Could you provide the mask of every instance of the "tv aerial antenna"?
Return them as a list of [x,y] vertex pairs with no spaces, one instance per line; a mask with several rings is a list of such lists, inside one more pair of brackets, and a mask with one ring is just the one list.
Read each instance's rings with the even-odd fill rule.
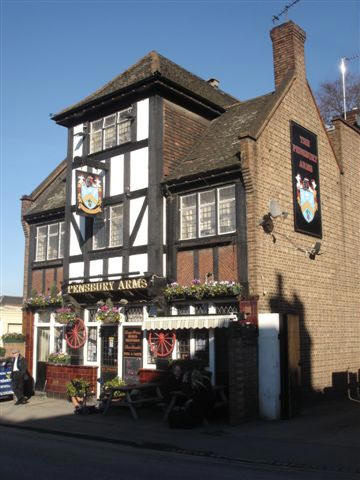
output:
[[356,54],[350,57],[342,57],[341,59],[340,68],[342,80],[343,103],[343,110],[344,118],[346,121],[346,109],[347,111],[346,103],[346,73],[347,69],[346,66],[346,62],[349,62],[360,58],[360,54]]
[[284,15],[285,15],[285,21],[289,20],[288,19],[287,14],[288,14],[288,10],[294,5],[300,1],[301,0],[295,0],[290,4],[285,6],[283,10],[277,15],[273,15],[272,17],[272,21],[274,24],[279,21],[281,16]]

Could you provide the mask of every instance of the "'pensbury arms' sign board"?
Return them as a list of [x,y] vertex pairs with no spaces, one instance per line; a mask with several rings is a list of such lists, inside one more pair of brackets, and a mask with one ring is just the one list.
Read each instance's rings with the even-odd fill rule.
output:
[[294,219],[294,227],[296,231],[321,238],[322,234],[321,211],[319,175],[318,153],[317,148],[317,136],[294,122],[291,122],[291,150],[292,168]]
[[144,289],[148,287],[148,281],[144,278],[132,278],[130,279],[118,280],[83,283],[77,283],[71,284],[67,286],[67,294],[104,292],[129,291],[139,289]]

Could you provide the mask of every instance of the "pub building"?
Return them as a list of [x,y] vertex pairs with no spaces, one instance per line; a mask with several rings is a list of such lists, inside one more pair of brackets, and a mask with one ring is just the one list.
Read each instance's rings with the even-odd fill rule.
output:
[[[221,90],[217,79],[204,80],[153,51],[91,95],[54,115],[51,119],[69,131],[66,159],[29,195],[22,197],[22,222],[25,235],[24,321],[27,343],[26,355],[38,388],[52,395],[63,395],[65,378],[107,379],[117,376],[128,381],[138,381],[138,370],[154,372],[175,359],[198,359],[211,374],[212,383],[226,385],[231,423],[259,414],[266,418],[292,417],[299,411],[301,398],[336,388],[333,375],[349,367],[358,370],[360,327],[358,270],[359,238],[355,220],[360,209],[359,189],[351,188],[354,178],[359,178],[359,122],[336,118],[330,128],[323,123],[306,77],[304,49],[306,33],[291,20],[272,29],[270,33],[273,46],[275,91],[244,102]],[[64,302],[72,305],[77,319],[65,325],[59,322],[54,286],[60,288]],[[119,322],[99,321],[99,301],[107,302],[110,298]],[[69,353],[72,365],[54,365],[48,362],[50,353]],[[39,301],[40,293],[52,297]]]

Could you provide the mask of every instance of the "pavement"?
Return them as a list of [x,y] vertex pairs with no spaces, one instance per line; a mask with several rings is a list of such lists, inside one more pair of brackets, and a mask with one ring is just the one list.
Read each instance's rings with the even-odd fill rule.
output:
[[74,415],[72,404],[64,400],[56,400],[39,396],[31,397],[29,404],[16,406],[13,401],[0,400],[0,425],[13,428],[99,441],[106,443],[116,443],[142,449],[148,449],[232,460],[250,464],[282,466],[311,470],[349,473],[360,477],[360,404],[346,399],[320,402],[315,405],[304,408],[301,416],[290,420],[274,421],[252,420],[237,426],[230,426],[225,419],[215,419],[208,424],[191,430],[172,430],[162,421],[163,411],[144,407],[139,412],[139,420],[134,420],[128,409],[115,406],[110,409],[108,415],[94,414],[85,416]]

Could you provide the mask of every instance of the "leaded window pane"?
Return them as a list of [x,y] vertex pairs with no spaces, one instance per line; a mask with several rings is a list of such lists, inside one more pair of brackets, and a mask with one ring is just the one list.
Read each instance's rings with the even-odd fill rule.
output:
[[110,208],[110,246],[117,246],[122,245],[123,241],[123,205],[118,205]]
[[60,226],[59,245],[59,251],[58,256],[59,258],[63,258],[64,256],[64,246],[65,228],[65,223],[61,221]]
[[235,231],[236,227],[236,220],[235,197],[235,186],[234,185],[219,189],[219,233],[224,233],[228,232]]
[[114,125],[115,125],[116,119],[116,114],[113,114],[106,117],[104,117],[104,128]]
[[205,192],[201,193],[200,194],[200,236],[205,236],[214,235],[216,232],[216,217],[215,194],[215,190]]
[[90,133],[90,153],[94,153],[102,150],[102,130],[99,131]]
[[130,141],[131,139],[130,121],[128,120],[124,120],[126,121],[121,121],[118,125],[118,144],[122,144]]
[[106,247],[106,239],[105,216],[105,211],[103,214],[99,214],[95,216],[93,224],[93,249],[98,249]]
[[88,327],[88,332],[87,353],[87,361],[90,362],[96,362],[97,360],[97,327]]
[[36,261],[43,261],[46,259],[46,255],[47,233],[47,226],[43,226],[41,227],[37,227],[37,231],[36,252]]
[[181,239],[188,239],[196,237],[196,194],[187,196],[181,197]]
[[58,258],[58,242],[59,224],[51,224],[53,225],[49,225],[48,234],[48,244],[47,255],[47,259],[50,260]]
[[194,331],[195,349],[194,358],[201,361],[203,366],[209,366],[209,344],[208,329],[196,329]]
[[62,353],[62,347],[64,335],[64,328],[62,327],[55,327],[54,330],[54,353]]
[[177,342],[176,343],[177,347],[176,358],[181,359],[190,359],[190,330],[178,330],[176,333],[176,338]]

